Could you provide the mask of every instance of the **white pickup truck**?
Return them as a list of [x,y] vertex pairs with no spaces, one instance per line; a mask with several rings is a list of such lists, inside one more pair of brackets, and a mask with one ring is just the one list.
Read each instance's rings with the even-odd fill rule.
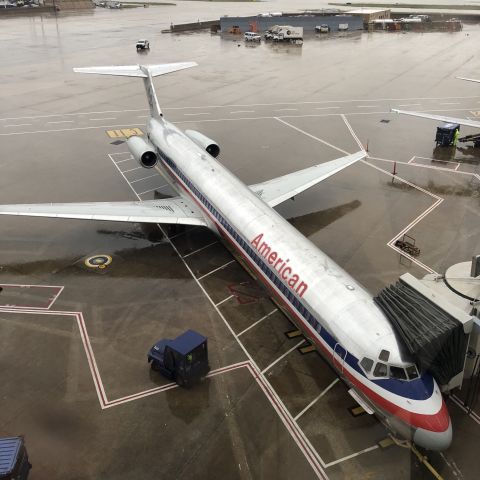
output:
[[145,39],[142,39],[137,41],[136,46],[137,51],[140,50],[149,50],[150,48],[149,41]]

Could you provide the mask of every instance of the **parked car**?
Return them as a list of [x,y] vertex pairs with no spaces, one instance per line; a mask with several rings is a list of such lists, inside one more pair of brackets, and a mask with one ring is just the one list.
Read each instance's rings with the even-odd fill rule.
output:
[[244,37],[245,41],[249,41],[260,42],[261,40],[261,35],[257,34],[259,33],[251,32],[245,32]]

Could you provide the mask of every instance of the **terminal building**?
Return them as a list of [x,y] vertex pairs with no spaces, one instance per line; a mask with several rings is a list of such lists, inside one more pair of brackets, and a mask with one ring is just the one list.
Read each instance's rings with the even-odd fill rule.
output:
[[261,32],[268,30],[275,25],[290,25],[296,27],[303,27],[305,33],[309,32],[314,33],[316,26],[324,25],[328,25],[332,32],[339,31],[339,25],[343,24],[348,24],[348,30],[364,30],[364,20],[362,16],[328,10],[319,12],[308,12],[302,14],[278,13],[261,14],[254,16],[242,17],[226,16],[220,17],[220,25],[222,33],[243,33],[248,31]]

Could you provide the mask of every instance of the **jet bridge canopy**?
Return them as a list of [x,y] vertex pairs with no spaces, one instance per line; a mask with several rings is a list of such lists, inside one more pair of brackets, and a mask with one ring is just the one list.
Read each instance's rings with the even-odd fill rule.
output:
[[440,385],[447,386],[452,378],[463,372],[471,325],[471,317],[439,297],[431,290],[409,274],[404,274],[397,283],[382,290],[374,300],[383,311],[394,327],[410,353],[415,359],[421,369],[430,371]]

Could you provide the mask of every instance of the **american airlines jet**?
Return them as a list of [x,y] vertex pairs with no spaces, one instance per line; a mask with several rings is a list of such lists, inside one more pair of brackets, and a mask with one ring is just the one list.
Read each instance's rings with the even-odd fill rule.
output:
[[216,143],[198,132],[190,130],[182,131],[164,118],[155,93],[152,77],[196,66],[191,62],[144,66],[122,66],[77,68],[75,72],[143,78],[151,114],[146,130],[146,139],[136,136],[127,139],[128,149],[143,168],[156,168],[164,174],[178,193],[176,198],[139,202],[4,205],[0,206],[0,214],[163,224],[199,225],[211,229],[227,243],[268,288],[272,296],[332,366],[347,385],[352,396],[370,413],[374,413],[391,431],[428,449],[441,450],[448,448],[452,438],[451,422],[445,403],[435,380],[428,372],[419,371],[414,361],[405,354],[392,326],[365,289],[276,212],[273,207],[297,195],[366,156],[363,151],[248,187],[216,160],[220,150]]

